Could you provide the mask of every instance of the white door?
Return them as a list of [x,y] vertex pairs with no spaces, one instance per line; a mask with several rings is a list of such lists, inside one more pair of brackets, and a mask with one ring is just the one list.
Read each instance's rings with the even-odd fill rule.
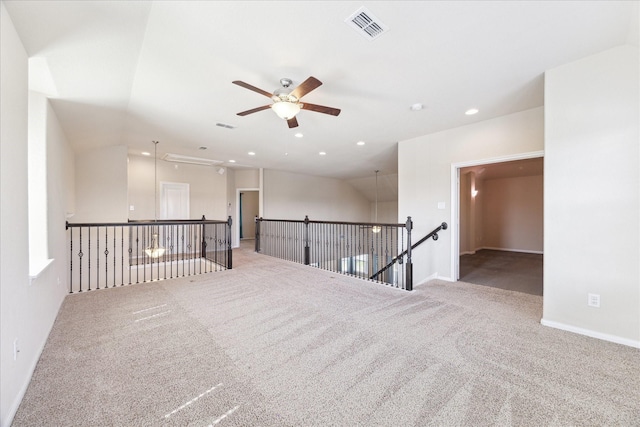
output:
[[160,219],[190,219],[189,204],[189,184],[183,183],[161,182],[160,187],[161,199],[160,204],[161,210]]

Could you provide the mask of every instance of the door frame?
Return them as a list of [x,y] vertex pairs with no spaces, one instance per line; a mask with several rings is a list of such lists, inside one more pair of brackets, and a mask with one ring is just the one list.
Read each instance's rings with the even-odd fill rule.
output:
[[451,213],[450,224],[452,225],[450,234],[451,238],[451,276],[453,283],[459,280],[459,271],[460,245],[459,238],[460,216],[460,168],[475,166],[521,160],[544,157],[544,150],[516,154],[471,161],[451,163]]

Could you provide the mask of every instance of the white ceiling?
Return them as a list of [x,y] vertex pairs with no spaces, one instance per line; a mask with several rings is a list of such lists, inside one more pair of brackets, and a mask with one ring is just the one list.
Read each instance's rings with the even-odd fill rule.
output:
[[[33,58],[34,84],[51,96],[54,109],[74,149],[81,150],[110,145],[127,145],[131,154],[152,150],[152,140],[159,140],[159,157],[166,152],[222,160],[236,160],[237,164],[351,180],[356,186],[364,178],[371,194],[375,169],[397,181],[397,142],[407,139],[543,105],[543,71],[624,43],[638,43],[638,1],[455,1],[294,1],[4,1],[28,53]],[[308,102],[342,109],[338,117],[307,111],[298,114],[299,128],[291,129],[269,109],[241,118],[235,113],[270,103],[268,98],[230,83],[238,79],[272,93],[282,77],[292,78],[294,87],[311,75],[325,83],[302,98]],[[367,40],[343,21],[363,5],[390,30],[374,40]],[[51,76],[36,78],[35,71],[49,68]],[[463,113],[473,106],[481,111],[472,117]],[[423,103],[426,109],[411,112],[410,105]],[[234,130],[218,127],[216,122],[237,126]],[[296,132],[304,133],[304,138],[293,137]]]

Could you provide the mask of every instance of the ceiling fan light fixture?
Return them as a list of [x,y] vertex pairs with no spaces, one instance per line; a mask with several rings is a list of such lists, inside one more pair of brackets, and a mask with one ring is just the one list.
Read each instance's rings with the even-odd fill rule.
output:
[[301,108],[300,104],[286,101],[279,101],[272,104],[271,108],[281,119],[288,120],[296,116],[300,112]]

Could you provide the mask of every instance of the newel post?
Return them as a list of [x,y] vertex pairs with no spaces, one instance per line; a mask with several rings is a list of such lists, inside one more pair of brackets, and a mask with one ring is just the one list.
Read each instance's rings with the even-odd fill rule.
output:
[[203,215],[202,218],[203,223],[201,227],[201,234],[202,238],[201,245],[201,258],[206,258],[206,249],[207,245],[206,240],[206,226],[203,221],[206,221],[205,215]]
[[262,218],[258,218],[258,216],[256,216],[254,220],[255,222],[255,252],[259,253],[260,251],[260,230],[261,226]]
[[227,267],[228,269],[232,269],[232,231],[231,233],[232,227],[232,217],[228,215],[227,228],[227,246],[228,260]]
[[411,239],[412,221],[409,215],[406,222],[407,238],[407,262],[405,267],[406,275],[405,274],[406,280],[405,289],[408,291],[412,291],[413,285],[412,262],[412,258],[411,245],[412,247]]

